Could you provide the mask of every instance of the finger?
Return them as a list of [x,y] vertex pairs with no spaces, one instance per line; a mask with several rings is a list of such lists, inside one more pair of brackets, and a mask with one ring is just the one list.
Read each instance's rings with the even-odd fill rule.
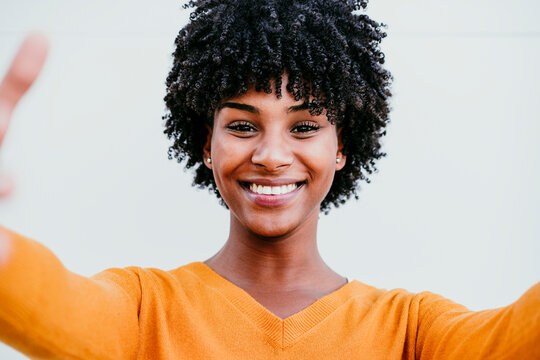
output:
[[9,120],[11,116],[12,109],[11,109],[4,105],[3,105],[0,100],[0,146],[2,145],[3,139],[7,130],[7,128],[9,124]]
[[13,191],[14,189],[14,182],[12,178],[7,175],[3,174],[0,174],[0,199],[8,197]]
[[3,80],[0,84],[0,101],[9,107],[13,108],[36,79],[44,64],[48,51],[49,43],[46,37],[42,33],[35,32],[28,35],[24,40],[14,58]]
[[15,106],[37,77],[43,66],[48,52],[49,43],[46,37],[39,33],[35,32],[28,35],[22,43],[11,64],[4,78],[0,84],[0,145],[1,145],[9,124],[9,120]]

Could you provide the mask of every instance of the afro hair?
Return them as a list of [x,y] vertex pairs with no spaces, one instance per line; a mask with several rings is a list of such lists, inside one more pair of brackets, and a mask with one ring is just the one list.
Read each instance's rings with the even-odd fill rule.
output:
[[208,133],[207,126],[212,126],[214,113],[218,105],[226,99],[241,95],[253,88],[270,94],[275,90],[277,98],[281,96],[282,75],[288,76],[287,91],[297,100],[304,100],[313,114],[325,113],[329,121],[341,129],[342,152],[348,158],[345,167],[336,173],[330,190],[321,204],[321,211],[328,212],[331,206],[339,206],[352,196],[358,199],[359,180],[369,182],[368,176],[376,170],[375,161],[386,155],[381,150],[380,140],[389,121],[391,74],[383,67],[384,55],[380,48],[380,42],[386,35],[383,26],[363,13],[368,1],[332,0],[194,0],[186,4],[184,8],[193,8],[189,21],[176,38],[173,65],[167,78],[165,102],[168,110],[164,117],[165,133],[172,142],[169,151],[169,158],[174,158],[195,170],[194,185],[209,189],[221,198],[212,173],[203,163],[203,149]]

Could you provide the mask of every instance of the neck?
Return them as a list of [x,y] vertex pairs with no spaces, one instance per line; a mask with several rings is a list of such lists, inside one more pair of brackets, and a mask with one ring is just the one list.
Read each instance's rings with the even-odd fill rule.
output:
[[221,275],[243,288],[262,286],[268,289],[290,290],[320,286],[321,282],[332,281],[342,278],[330,269],[320,256],[317,246],[317,233],[318,213],[296,229],[282,236],[273,238],[264,238],[244,226],[231,213],[230,233],[227,241],[222,249],[205,263]]

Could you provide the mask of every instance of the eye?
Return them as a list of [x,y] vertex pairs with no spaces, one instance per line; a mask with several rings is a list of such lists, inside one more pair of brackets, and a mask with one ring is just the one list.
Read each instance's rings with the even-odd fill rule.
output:
[[308,121],[306,121],[295,124],[291,131],[291,132],[299,134],[307,134],[312,133],[317,131],[320,127],[317,123]]
[[247,133],[251,132],[256,131],[256,129],[250,122],[244,121],[235,121],[227,125],[227,129],[231,130],[234,132],[243,133]]

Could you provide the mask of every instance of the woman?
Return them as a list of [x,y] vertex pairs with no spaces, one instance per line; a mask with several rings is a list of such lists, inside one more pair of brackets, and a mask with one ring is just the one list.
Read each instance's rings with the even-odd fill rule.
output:
[[[296,359],[300,358],[433,359],[515,359],[538,358],[540,286],[536,285],[515,303],[505,308],[476,313],[432,293],[411,294],[403,290],[384,291],[347,279],[331,270],[319,255],[316,242],[318,214],[342,203],[354,194],[359,180],[366,180],[382,154],[379,142],[388,120],[390,75],[382,66],[385,58],[377,47],[384,35],[377,23],[363,15],[352,15],[366,2],[322,1],[195,1],[192,20],[178,35],[173,67],[167,80],[165,132],[173,141],[169,155],[195,168],[195,184],[210,188],[230,210],[230,232],[226,244],[214,257],[170,271],[137,268],[111,269],[87,279],[67,271],[49,251],[37,243],[3,229],[0,275],[0,339],[33,357],[100,359],[155,358]],[[8,114],[37,74],[46,50],[42,39],[30,38],[5,81],[0,94]]]

